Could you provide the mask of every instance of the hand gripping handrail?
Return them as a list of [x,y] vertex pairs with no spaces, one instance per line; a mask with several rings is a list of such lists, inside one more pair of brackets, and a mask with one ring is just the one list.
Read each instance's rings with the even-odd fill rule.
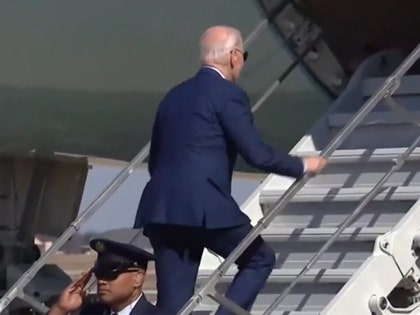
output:
[[[219,280],[256,238],[286,206],[299,190],[300,191],[310,178],[309,174],[305,174],[300,180],[296,180],[275,204],[268,209],[268,214],[261,219],[248,235],[244,238],[227,258],[219,266],[212,274],[209,278],[208,282],[188,301],[178,313],[178,315],[186,315],[193,311],[196,306],[207,296],[211,296],[211,291],[215,291],[215,286]],[[369,99],[359,110],[354,116],[340,131],[337,135],[327,146],[322,152],[321,157],[329,158],[332,154],[382,99],[391,95],[398,89],[402,76],[407,72],[420,56],[420,44],[413,51],[375,93]],[[219,304],[229,308],[229,305],[226,305],[218,299]]]

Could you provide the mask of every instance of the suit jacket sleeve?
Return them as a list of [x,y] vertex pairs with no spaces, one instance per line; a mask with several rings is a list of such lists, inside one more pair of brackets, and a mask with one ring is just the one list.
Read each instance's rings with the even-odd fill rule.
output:
[[238,151],[243,157],[247,163],[263,171],[298,178],[303,177],[304,170],[302,160],[298,157],[287,154],[279,150],[276,150],[262,141],[261,137],[253,124],[253,117],[249,107],[249,103],[246,95],[244,91],[238,89],[232,94],[227,103],[222,104],[218,112],[218,116],[222,126],[227,136],[235,145]]

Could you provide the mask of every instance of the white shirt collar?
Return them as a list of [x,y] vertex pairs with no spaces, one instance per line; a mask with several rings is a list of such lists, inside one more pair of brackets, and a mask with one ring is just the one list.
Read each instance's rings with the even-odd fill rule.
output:
[[[130,304],[125,307],[125,308],[118,312],[117,313],[119,315],[130,315],[131,312],[135,306],[139,301],[142,296],[142,292],[137,299]],[[111,311],[111,314],[115,313]]]
[[215,71],[224,79],[226,79],[224,75],[220,70],[215,67],[209,66],[204,66],[202,67],[209,68]]

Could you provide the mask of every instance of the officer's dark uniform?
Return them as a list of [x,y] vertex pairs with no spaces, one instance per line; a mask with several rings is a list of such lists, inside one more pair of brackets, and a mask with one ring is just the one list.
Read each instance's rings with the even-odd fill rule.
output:
[[[135,246],[106,239],[95,239],[90,242],[90,246],[98,253],[97,261],[94,267],[93,272],[96,276],[105,279],[110,279],[115,278],[120,274],[122,270],[129,268],[138,268],[146,270],[148,261],[154,260],[154,256],[146,251]],[[85,304],[80,311],[79,315],[110,315],[111,313],[110,307],[100,302]],[[142,296],[130,312],[130,315],[144,315],[155,314],[155,309],[154,305],[147,301],[147,300],[143,293]]]

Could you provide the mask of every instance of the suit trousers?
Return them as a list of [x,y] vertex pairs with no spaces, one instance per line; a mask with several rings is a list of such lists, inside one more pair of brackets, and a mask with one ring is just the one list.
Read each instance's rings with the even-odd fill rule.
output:
[[[196,278],[204,247],[225,258],[230,254],[239,243],[253,228],[250,224],[220,229],[211,229],[169,225],[147,225],[144,232],[149,238],[155,254],[156,264],[157,288],[158,292],[157,301],[158,310],[164,314],[176,314],[194,293]],[[261,236],[259,236],[237,260],[238,271],[233,281],[227,289],[225,296],[246,310],[250,310],[258,294],[263,287],[275,264],[275,256],[273,251],[264,241]],[[226,308],[219,307],[217,315],[230,314]]]

